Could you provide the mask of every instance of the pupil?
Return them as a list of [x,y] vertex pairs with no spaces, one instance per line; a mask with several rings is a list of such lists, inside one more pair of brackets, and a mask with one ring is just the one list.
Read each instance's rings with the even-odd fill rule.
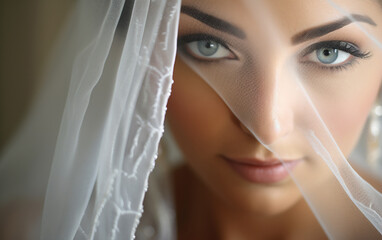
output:
[[214,46],[215,45],[211,42],[206,42],[205,47],[208,48],[213,48]]
[[332,52],[330,49],[325,49],[323,52],[324,56],[330,56]]

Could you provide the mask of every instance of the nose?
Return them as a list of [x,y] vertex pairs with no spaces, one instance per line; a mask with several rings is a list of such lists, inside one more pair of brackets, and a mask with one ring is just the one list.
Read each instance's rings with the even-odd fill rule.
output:
[[283,113],[279,113],[274,119],[272,116],[266,116],[263,114],[252,121],[259,123],[257,124],[246,124],[242,122],[239,123],[242,131],[249,135],[255,136],[258,140],[265,145],[270,145],[274,143],[278,140],[286,136],[291,133],[294,127],[293,118],[293,114],[289,111]]
[[270,145],[274,143],[278,140],[286,136],[294,130],[294,108],[297,91],[296,83],[289,77],[287,75],[286,71],[277,71],[274,69],[266,72],[271,74],[262,73],[260,79],[252,80],[251,84],[256,84],[256,86],[251,86],[250,88],[252,92],[249,107],[245,118],[241,119],[240,126],[245,133],[250,133],[256,137],[260,142],[266,145]]

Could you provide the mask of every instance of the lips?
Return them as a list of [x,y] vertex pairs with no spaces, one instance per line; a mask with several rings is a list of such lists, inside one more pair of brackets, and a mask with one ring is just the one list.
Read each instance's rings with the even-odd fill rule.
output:
[[260,183],[265,184],[276,183],[281,181],[287,178],[289,174],[288,170],[291,171],[301,162],[301,159],[291,160],[283,160],[284,164],[277,159],[272,159],[262,160],[254,158],[239,158],[235,159],[222,156],[223,159],[227,161],[230,167],[244,179],[253,183]]

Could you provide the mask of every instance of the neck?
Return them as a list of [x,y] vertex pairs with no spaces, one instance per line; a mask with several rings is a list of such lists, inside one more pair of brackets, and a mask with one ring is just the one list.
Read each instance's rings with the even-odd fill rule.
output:
[[[211,222],[215,223],[215,227],[220,239],[243,239],[241,240],[252,239],[255,235],[257,239],[312,239],[312,233],[321,233],[322,231],[320,226],[316,219],[303,199],[302,199],[292,207],[286,211],[272,216],[265,216],[247,211],[238,211],[238,210],[228,206],[217,197],[215,196],[211,196],[211,218]],[[319,239],[325,238],[323,234]]]
[[186,167],[181,167],[175,175],[175,185],[177,213],[178,233],[178,239],[184,240],[187,239],[242,239],[240,240],[253,239],[256,235],[256,239],[295,239],[299,238],[312,239],[312,235],[319,239],[325,239],[325,235],[322,231],[320,226],[304,200],[302,199],[293,207],[282,213],[270,216],[263,216],[247,211],[239,210],[229,205],[218,196],[210,190]]

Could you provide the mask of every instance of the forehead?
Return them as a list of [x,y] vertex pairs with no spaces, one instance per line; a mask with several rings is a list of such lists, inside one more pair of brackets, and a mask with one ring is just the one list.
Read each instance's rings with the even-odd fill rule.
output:
[[247,34],[251,35],[251,32],[256,34],[265,29],[271,29],[284,37],[290,37],[298,32],[337,20],[343,17],[343,13],[335,6],[339,6],[344,10],[349,13],[361,14],[368,15],[372,17],[381,18],[382,9],[378,0],[336,0],[332,1],[320,0],[230,0],[183,0],[182,5],[195,7],[199,10],[229,22],[243,29]]

